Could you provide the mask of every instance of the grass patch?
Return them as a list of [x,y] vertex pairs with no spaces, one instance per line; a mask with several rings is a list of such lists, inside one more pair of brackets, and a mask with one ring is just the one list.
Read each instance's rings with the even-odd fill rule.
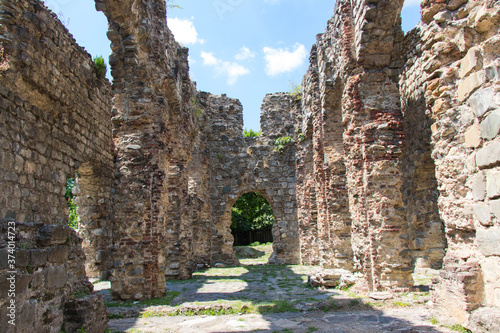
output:
[[116,313],[114,314],[110,314],[108,315],[108,319],[120,319],[125,318],[125,315],[123,314]]
[[319,329],[315,327],[308,327],[307,333],[312,333],[318,331]]
[[294,307],[292,303],[286,300],[276,300],[269,303],[262,303],[257,306],[258,308],[258,312],[262,314],[280,313],[289,312],[298,312],[299,310]]
[[349,306],[349,307],[353,307],[357,306],[360,302],[359,300],[355,299],[351,300],[350,299]]
[[444,326],[451,329],[452,330],[462,333],[471,333],[473,332],[468,329],[463,327],[463,326],[459,324],[454,324],[456,325],[448,326]]
[[412,306],[410,304],[406,302],[396,301],[397,302],[393,302],[393,306],[396,307],[408,307]]
[[431,317],[429,320],[431,324],[435,325],[439,325],[439,321],[434,317]]

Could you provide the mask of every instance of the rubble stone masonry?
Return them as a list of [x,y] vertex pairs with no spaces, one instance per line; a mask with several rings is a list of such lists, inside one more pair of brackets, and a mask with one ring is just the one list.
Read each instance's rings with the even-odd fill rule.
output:
[[[188,279],[199,264],[237,265],[231,232],[231,207],[244,192],[259,192],[270,202],[275,218],[271,264],[308,264],[352,270],[359,277],[357,288],[373,291],[403,291],[413,287],[412,273],[417,266],[440,270],[432,285],[433,302],[442,322],[459,323],[478,332],[500,329],[500,259],[500,3],[494,0],[423,0],[421,24],[405,35],[401,30],[400,13],[404,0],[337,0],[334,14],[312,48],[300,98],[286,93],[268,94],[262,103],[261,137],[243,138],[243,107],[238,100],[199,91],[189,77],[188,50],[176,42],[167,25],[164,0],[96,0],[96,8],[108,17],[113,84],[96,76],[92,59],[40,0],[0,0],[0,214],[2,233],[0,254],[7,250],[6,225],[15,223],[20,314],[23,324],[35,320],[41,332],[47,323],[70,330],[84,327],[88,333],[106,325],[101,298],[93,294],[86,276],[111,279],[114,298],[143,299],[165,295],[165,279]],[[74,177],[80,223],[78,236],[66,226],[68,213],[64,193],[67,180]],[[278,149],[275,139],[290,136],[294,141]],[[0,277],[8,273],[3,253],[0,262]]]

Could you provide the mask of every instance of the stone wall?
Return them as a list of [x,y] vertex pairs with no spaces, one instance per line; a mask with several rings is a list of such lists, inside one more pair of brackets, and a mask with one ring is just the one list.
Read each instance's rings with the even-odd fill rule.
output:
[[182,218],[183,200],[187,192],[187,178],[182,170],[190,160],[196,132],[193,98],[195,94],[194,84],[189,80],[188,52],[175,41],[172,34],[167,27],[165,2],[158,0],[139,3],[131,1],[119,2],[107,1],[96,1],[96,8],[103,11],[109,22],[109,36],[113,53],[110,57],[111,72],[113,76],[113,132],[116,148],[116,168],[114,200],[113,249],[114,268],[111,279],[114,294],[123,299],[140,299],[162,296],[165,291],[165,273],[167,266],[166,257],[175,245],[165,241],[176,242],[171,238],[184,238],[183,231],[176,233],[171,230],[183,229],[187,220]]
[[[497,191],[498,137],[499,124],[495,115],[498,109],[499,54],[500,4],[496,1],[453,1],[439,2],[423,1],[422,8],[423,29],[422,34],[422,57],[425,62],[426,88],[425,97],[427,112],[434,122],[432,126],[432,154],[436,167],[436,176],[440,193],[438,202],[440,215],[445,224],[448,246],[443,267],[436,285],[436,305],[442,315],[464,324],[469,321],[471,312],[481,307],[488,307],[474,312],[470,326],[479,325],[473,329],[481,331],[484,312],[498,313],[500,287],[498,277],[500,267],[498,245],[500,240],[495,202],[498,197]],[[496,325],[500,327],[497,318]]]
[[[297,125],[303,140],[297,147],[297,196],[301,243],[302,262],[327,266],[326,257],[336,268],[342,264],[324,249],[336,251],[352,248],[355,269],[364,274],[365,287],[372,290],[406,288],[412,286],[411,271],[418,265],[442,270],[435,282],[435,302],[442,315],[478,330],[493,330],[499,323],[488,319],[488,313],[498,313],[498,247],[496,191],[498,125],[496,113],[498,106],[499,4],[495,1],[429,1],[422,2],[422,23],[403,38],[399,18],[402,1],[337,1],[334,16],[312,50],[309,69],[303,81],[303,102]],[[343,221],[346,237],[327,242],[333,222]],[[328,188],[332,170],[339,175],[336,187]],[[313,246],[305,246],[313,239],[321,240]],[[338,228],[334,234],[340,238],[342,230]],[[352,222],[350,238],[348,228],[350,218]],[[336,210],[328,209],[333,202]],[[348,203],[342,196],[348,193]],[[337,194],[333,188],[343,189]]]
[[409,234],[409,245],[414,264],[420,267],[430,267],[436,269],[441,269],[446,243],[444,232],[444,225],[440,216],[437,202],[439,194],[435,172],[435,164],[431,154],[431,128],[433,124],[433,119],[427,111],[425,93],[427,74],[425,70],[426,58],[422,57],[422,26],[420,25],[406,34],[403,44],[403,65],[399,79],[402,109],[407,140],[403,162],[405,171],[403,199],[406,207],[406,215]]
[[76,178],[80,186],[76,201],[79,207],[80,223],[80,233],[84,238],[88,261],[87,270],[90,275],[98,276],[110,270],[110,262],[106,254],[110,244],[109,218],[111,214],[111,190],[113,182],[112,146],[110,116],[110,106],[111,94],[108,81],[96,77],[91,56],[77,44],[67,30],[40,1],[2,1],[3,11],[0,17],[3,63],[0,73],[2,84],[0,91],[0,114],[2,130],[0,136],[2,180],[0,186],[0,218],[15,218],[23,222],[59,223],[66,224],[68,220],[68,206],[64,196],[67,179]]
[[[189,278],[197,264],[237,264],[230,230],[232,205],[245,192],[260,192],[271,204],[276,222],[273,226],[274,250],[270,263],[304,263],[355,270],[362,276],[358,287],[370,290],[406,290],[412,286],[412,273],[416,265],[442,270],[433,287],[434,302],[443,317],[481,331],[500,326],[490,315],[500,312],[499,149],[500,6],[497,0],[423,0],[422,23],[404,37],[399,23],[403,0],[337,1],[334,16],[313,47],[300,101],[284,93],[268,95],[263,100],[260,138],[243,138],[242,106],[238,100],[197,91],[189,77],[188,50],[177,44],[167,26],[165,1],[96,0],[96,8],[107,15],[112,51],[110,62],[113,78],[112,93],[106,80],[97,79],[90,56],[78,46],[63,25],[37,0],[0,1],[0,121],[0,163],[1,167],[0,218],[17,218],[18,231],[20,318],[36,318],[40,326],[54,318],[57,328],[64,323],[71,329],[102,322],[102,304],[95,294],[78,300],[73,294],[80,290],[91,291],[83,272],[81,242],[66,226],[67,204],[64,199],[65,182],[77,173],[77,199],[88,275],[110,277],[115,298],[142,299],[164,295],[166,278]],[[289,135],[295,142],[278,151],[274,139]],[[3,229],[2,252],[8,243]],[[1,274],[6,274],[6,262],[2,261]]]
[[249,192],[259,192],[271,203],[275,220],[272,230],[274,251],[270,263],[299,263],[297,208],[295,197],[295,157],[293,145],[285,148],[282,153],[278,152],[274,144],[274,138],[293,135],[293,114],[297,105],[289,94],[280,93],[266,96],[263,102],[261,119],[267,122],[269,131],[264,126],[262,136],[257,138],[244,138],[242,134],[243,130],[243,120],[242,107],[239,101],[222,96],[202,95],[200,104],[204,106],[206,115],[210,121],[205,133],[210,156],[210,172],[209,189],[211,204],[210,222],[211,252],[210,262],[214,264],[218,262],[229,264],[237,263],[233,250],[233,237],[230,230],[232,206],[242,194]]
[[[70,333],[82,328],[87,332],[103,332],[107,326],[107,314],[101,295],[93,294],[93,287],[85,275],[85,255],[82,249],[82,241],[71,228],[61,225],[44,225],[40,223],[20,223],[11,219],[0,220],[1,237],[0,242],[0,332],[59,332],[64,329]],[[8,260],[15,257],[15,264]]]

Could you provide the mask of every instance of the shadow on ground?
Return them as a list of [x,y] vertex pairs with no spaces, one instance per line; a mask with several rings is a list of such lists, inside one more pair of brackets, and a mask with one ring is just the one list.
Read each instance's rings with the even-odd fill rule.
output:
[[423,305],[429,296],[425,293],[414,293],[406,295],[402,298],[377,301],[357,295],[348,291],[332,290],[324,290],[308,287],[306,274],[316,267],[295,265],[265,265],[257,261],[258,265],[244,265],[249,262],[242,260],[243,265],[239,267],[211,268],[194,274],[193,279],[181,281],[168,281],[167,286],[169,291],[167,297],[150,302],[107,303],[112,332],[278,332],[287,333],[332,332],[452,332],[451,330],[431,324],[431,311]]

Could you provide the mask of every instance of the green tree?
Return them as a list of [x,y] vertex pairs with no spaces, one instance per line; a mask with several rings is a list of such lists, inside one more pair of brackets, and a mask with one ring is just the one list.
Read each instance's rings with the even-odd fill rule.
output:
[[269,230],[271,230],[274,220],[272,209],[268,201],[260,194],[254,192],[250,192],[242,195],[232,207],[232,222],[231,229],[235,231]]

